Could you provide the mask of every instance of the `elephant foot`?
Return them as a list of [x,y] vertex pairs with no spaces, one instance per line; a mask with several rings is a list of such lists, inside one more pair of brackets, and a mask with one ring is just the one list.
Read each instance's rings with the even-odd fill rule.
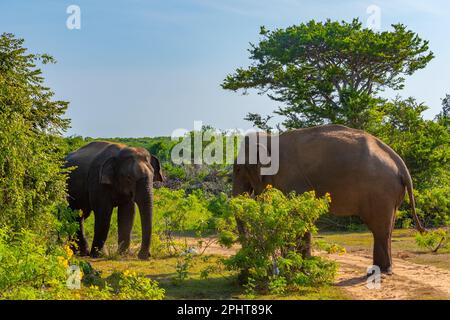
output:
[[129,254],[130,254],[129,245],[119,245],[118,254],[121,256],[125,256]]
[[381,271],[383,275],[392,276],[393,274],[393,272],[392,267],[389,267],[383,270],[383,268]]
[[90,257],[93,258],[99,258],[101,255],[101,250],[100,250],[96,248],[92,248],[91,252],[90,253]]
[[[384,276],[392,276],[393,274],[393,272],[392,267],[388,267],[384,268],[380,268],[381,275]],[[375,270],[373,268],[371,271],[367,273],[367,277],[370,277],[374,275],[375,274]]]
[[130,252],[127,248],[127,250],[118,250],[118,252],[117,252],[119,256],[126,256],[130,254]]
[[139,251],[138,256],[139,259],[144,260],[148,260],[150,257],[150,253],[147,251]]
[[79,250],[78,254],[80,255],[78,256],[89,256],[90,254],[90,253],[89,249],[86,248],[84,249]]
[[70,248],[76,255],[83,256],[89,256],[90,253],[87,244],[72,243],[70,246]]

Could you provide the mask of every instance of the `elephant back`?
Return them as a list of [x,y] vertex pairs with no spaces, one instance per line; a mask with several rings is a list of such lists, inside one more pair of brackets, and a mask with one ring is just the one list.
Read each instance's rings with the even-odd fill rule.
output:
[[89,206],[88,185],[89,176],[99,158],[101,158],[112,149],[119,150],[123,146],[113,143],[100,141],[96,141],[90,143],[71,153],[66,158],[65,167],[69,168],[73,168],[69,174],[68,185],[69,202],[71,207],[74,209],[82,209]]

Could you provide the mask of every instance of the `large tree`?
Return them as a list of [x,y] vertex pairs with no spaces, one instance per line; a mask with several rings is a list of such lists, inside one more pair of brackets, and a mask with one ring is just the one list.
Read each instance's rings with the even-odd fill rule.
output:
[[[377,111],[383,104],[378,95],[384,89],[400,90],[404,85],[405,77],[426,66],[433,57],[433,53],[429,51],[428,43],[401,24],[393,25],[393,31],[376,32],[364,28],[359,20],[356,19],[349,23],[328,21],[324,22],[311,21],[283,29],[269,31],[262,27],[260,33],[262,38],[257,46],[251,43],[250,58],[253,62],[248,68],[238,68],[234,74],[228,75],[222,84],[223,88],[235,91],[242,89],[258,89],[260,94],[267,94],[271,99],[284,103],[274,113],[284,117],[282,124],[288,129],[328,123],[337,123],[364,129],[373,118],[378,116]],[[258,114],[250,114],[246,117],[260,128],[269,129],[267,122],[271,116],[265,117]]]
[[53,58],[47,55],[30,54],[23,45],[25,41],[16,38],[11,34],[1,34],[0,39],[0,227],[6,226],[14,230],[25,228],[38,231],[43,235],[49,235],[55,226],[55,212],[57,205],[65,202],[65,180],[62,169],[63,147],[61,134],[69,126],[69,121],[63,118],[68,103],[53,98],[54,94],[44,83],[42,72],[36,64],[54,62]]

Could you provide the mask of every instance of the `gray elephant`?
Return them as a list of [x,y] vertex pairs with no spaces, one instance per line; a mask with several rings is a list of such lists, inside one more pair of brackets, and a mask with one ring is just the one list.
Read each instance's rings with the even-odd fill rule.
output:
[[[234,164],[233,173],[233,196],[246,192],[260,194],[268,184],[286,193],[292,191],[299,193],[315,190],[319,197],[328,192],[331,196],[330,213],[339,216],[358,215],[374,235],[373,263],[381,268],[381,272],[392,274],[391,237],[397,211],[404,198],[406,190],[408,192],[415,224],[419,231],[424,231],[416,214],[411,176],[403,160],[388,146],[380,140],[365,132],[338,125],[327,125],[289,131],[279,135],[279,171],[273,175],[261,175],[260,169],[264,167],[258,160],[253,165],[248,160],[248,144],[252,143],[252,139],[246,138],[246,148],[240,149],[238,158],[244,154],[244,162]],[[306,236],[305,256],[311,254],[310,235]],[[237,221],[240,233],[245,235],[245,228],[242,221]],[[259,141],[265,133],[257,133],[258,139],[253,139],[258,145],[255,149],[260,148]],[[268,135],[267,150],[271,153],[271,139]]]
[[71,171],[68,181],[68,201],[72,210],[81,210],[82,213],[79,218],[80,227],[77,236],[78,251],[82,255],[89,255],[88,245],[84,232],[84,221],[93,210],[95,218],[94,237],[90,253],[92,257],[97,257],[101,251],[107,238],[113,208],[118,206],[118,232],[119,252],[123,253],[127,251],[130,245],[131,233],[135,215],[135,202],[138,206],[141,218],[142,232],[142,242],[138,257],[146,260],[150,255],[150,250],[152,229],[153,181],[163,181],[163,175],[161,169],[160,161],[143,148],[134,148],[121,144],[106,142],[92,142],[70,154],[66,158],[66,167],[76,167]]

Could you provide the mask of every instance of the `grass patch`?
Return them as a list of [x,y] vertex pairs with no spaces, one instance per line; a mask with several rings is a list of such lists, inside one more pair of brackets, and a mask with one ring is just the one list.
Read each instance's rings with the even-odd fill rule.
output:
[[[153,258],[148,261],[141,261],[133,257],[126,257],[119,260],[111,259],[86,259],[97,269],[103,272],[103,276],[109,276],[114,270],[119,271],[132,270],[138,273],[142,273],[151,278],[159,282],[159,287],[166,289],[166,299],[247,299],[244,293],[244,289],[237,283],[237,273],[223,270],[215,270],[209,273],[209,276],[205,279],[201,277],[202,271],[211,266],[216,267],[220,262],[221,257],[216,255],[207,255],[209,256],[195,257],[189,270],[188,278],[180,283],[174,283],[173,279],[176,275],[176,271],[177,257]],[[330,286],[326,286],[317,288],[306,287],[297,292],[284,295],[257,295],[254,299],[262,299],[271,300],[275,299],[298,300],[341,300],[350,298],[341,288]]]

